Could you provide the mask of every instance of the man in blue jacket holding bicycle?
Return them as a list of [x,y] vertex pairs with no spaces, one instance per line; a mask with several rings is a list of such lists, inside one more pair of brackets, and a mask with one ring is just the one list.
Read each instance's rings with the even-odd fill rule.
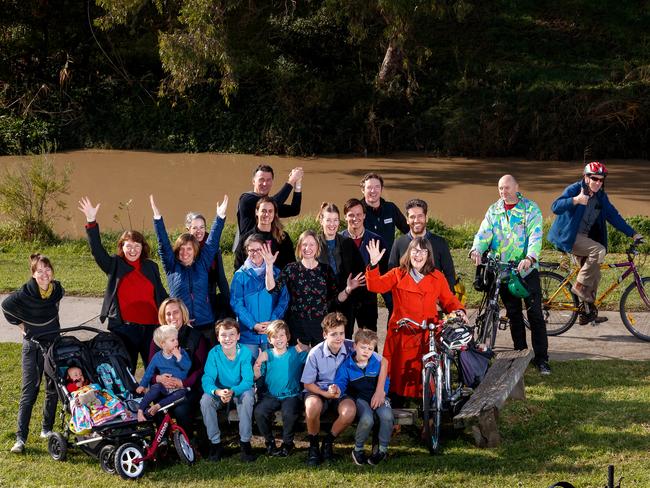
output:
[[593,304],[601,277],[600,266],[604,261],[607,250],[607,222],[629,237],[639,240],[643,237],[626,223],[617,210],[610,202],[604,188],[605,181],[608,171],[604,164],[595,161],[589,163],[584,167],[582,179],[566,188],[560,197],[554,201],[551,208],[557,216],[548,234],[548,240],[560,250],[575,255],[582,265],[572,290],[583,302],[588,304],[588,310],[581,313],[579,319],[581,326],[593,321],[599,323],[608,319],[598,317],[598,311]]

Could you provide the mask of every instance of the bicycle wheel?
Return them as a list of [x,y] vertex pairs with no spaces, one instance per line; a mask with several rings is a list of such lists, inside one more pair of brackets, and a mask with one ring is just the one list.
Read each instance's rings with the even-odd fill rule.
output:
[[647,302],[642,297],[639,290],[636,285],[636,282],[632,282],[626,289],[621,297],[620,304],[620,314],[623,322],[628,331],[638,338],[645,341],[650,341],[650,277],[643,277],[641,280]]
[[484,344],[488,349],[493,349],[496,339],[497,329],[498,331],[499,315],[497,310],[489,309],[484,313],[480,319],[477,341],[480,344]]
[[425,368],[423,376],[423,416],[424,436],[430,453],[434,454],[440,452],[440,434],[442,415],[442,390],[443,374],[442,369],[439,365],[437,368],[431,367]]
[[539,272],[542,295],[542,311],[546,326],[548,336],[557,336],[569,330],[574,324],[578,316],[579,301],[577,296],[571,292],[570,286],[566,284],[562,286],[565,278],[555,272],[547,271],[541,271]]

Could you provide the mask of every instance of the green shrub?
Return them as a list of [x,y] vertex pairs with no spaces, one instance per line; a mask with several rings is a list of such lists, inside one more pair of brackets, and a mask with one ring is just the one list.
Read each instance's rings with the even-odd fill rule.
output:
[[4,214],[9,223],[5,237],[27,241],[40,240],[46,242],[54,242],[58,239],[53,230],[53,224],[56,218],[66,209],[66,204],[60,197],[69,194],[70,168],[66,167],[60,174],[48,156],[48,148],[42,150],[41,154],[32,156],[28,162],[19,162],[15,171],[5,170],[0,179],[0,212]]

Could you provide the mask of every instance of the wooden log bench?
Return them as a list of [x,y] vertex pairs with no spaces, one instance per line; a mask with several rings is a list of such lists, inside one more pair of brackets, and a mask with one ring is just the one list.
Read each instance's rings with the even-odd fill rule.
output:
[[508,398],[520,400],[525,399],[524,376],[525,371],[534,354],[532,350],[527,349],[522,351],[509,351],[497,353],[482,382],[476,389],[457,415],[453,418],[454,428],[471,428],[477,447],[497,447],[502,440],[498,429],[498,413]]
[[[410,409],[394,408],[393,413],[396,425],[415,425],[418,415],[417,409]],[[228,420],[230,422],[239,422],[236,408],[234,408],[229,411]],[[281,411],[277,411],[275,414],[275,422],[278,426],[282,424],[282,418]],[[335,416],[330,418],[325,418],[322,420],[326,423],[335,421]],[[304,413],[301,417],[301,421],[304,422]]]

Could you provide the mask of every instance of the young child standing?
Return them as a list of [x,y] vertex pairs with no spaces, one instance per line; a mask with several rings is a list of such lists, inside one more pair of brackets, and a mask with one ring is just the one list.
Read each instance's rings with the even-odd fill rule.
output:
[[[356,407],[358,422],[355,437],[355,447],[352,453],[352,458],[355,464],[360,465],[369,464],[376,465],[387,458],[388,447],[393,427],[394,420],[390,403],[386,397],[390,380],[386,379],[382,385],[379,380],[381,367],[381,359],[373,352],[378,342],[377,333],[367,329],[360,329],[354,334],[355,352],[348,356],[338,368],[334,382],[339,389],[341,396],[346,396],[354,400]],[[374,426],[376,417],[379,422],[379,450],[368,458],[364,451],[364,445]]]
[[[258,427],[266,442],[266,454],[273,456],[286,457],[291,453],[294,447],[294,432],[296,422],[300,415],[302,407],[300,380],[309,348],[298,341],[298,345],[291,347],[287,347],[291,336],[287,324],[281,320],[275,320],[267,327],[266,332],[272,348],[261,352],[254,366],[255,379],[262,377],[266,387],[266,391],[254,410],[255,419]],[[272,431],[273,414],[279,410],[282,412],[283,436],[281,448],[277,447]]]
[[203,419],[211,446],[208,458],[213,461],[220,461],[223,455],[217,412],[234,403],[239,417],[239,429],[241,453],[239,458],[245,462],[254,462],[257,457],[253,454],[250,441],[252,436],[252,419],[254,403],[252,356],[248,348],[239,346],[240,330],[237,321],[231,318],[226,318],[216,324],[215,330],[219,344],[210,350],[204,369],[204,374],[202,378],[203,394],[200,404]]
[[143,410],[153,402],[153,406],[148,409],[147,414],[152,417],[163,407],[172,403],[185,396],[186,388],[167,388],[158,382],[146,390],[155,374],[168,374],[181,380],[186,378],[191,366],[191,361],[187,352],[178,346],[178,331],[174,325],[162,325],[154,331],[153,338],[155,344],[162,349],[153,356],[137,389],[137,393],[147,392],[141,400],[137,415],[140,422],[147,420]]
[[[305,412],[308,435],[310,444],[307,462],[308,466],[317,466],[323,461],[329,460],[334,457],[333,444],[336,437],[355,420],[356,408],[354,401],[350,398],[341,398],[340,390],[334,382],[337,369],[352,353],[354,349],[353,342],[345,339],[345,328],[347,321],[344,315],[339,312],[332,312],[325,316],[322,323],[324,341],[320,343],[311,350],[308,356],[301,380],[304,384],[305,392]],[[320,417],[331,409],[337,411],[338,416],[330,431],[323,440],[321,448],[319,450],[318,436],[320,429]],[[387,362],[383,359],[378,359],[381,363],[381,372],[378,383],[383,385],[386,378],[387,370]]]

